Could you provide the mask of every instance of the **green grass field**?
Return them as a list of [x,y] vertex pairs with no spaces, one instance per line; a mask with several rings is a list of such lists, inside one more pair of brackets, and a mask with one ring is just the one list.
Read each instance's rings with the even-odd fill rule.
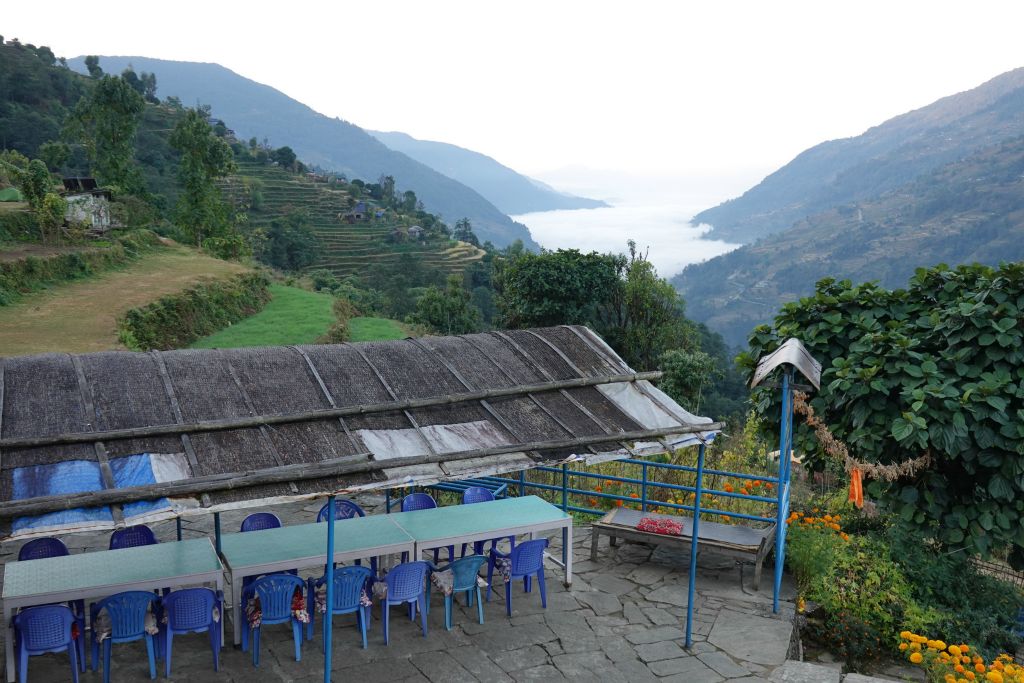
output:
[[[191,348],[228,348],[299,344],[312,343],[326,332],[335,320],[332,310],[333,296],[277,284],[270,287],[273,299],[262,311],[238,323],[194,343]],[[396,321],[377,318],[356,318],[349,322],[353,341],[367,341],[403,338],[407,334]]]
[[350,320],[350,335],[353,342],[403,339],[408,335],[404,328],[396,320],[368,317],[358,317]]

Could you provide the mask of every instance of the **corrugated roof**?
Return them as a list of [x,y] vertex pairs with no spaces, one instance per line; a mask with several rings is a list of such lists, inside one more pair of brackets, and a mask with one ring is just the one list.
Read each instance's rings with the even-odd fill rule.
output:
[[[631,369],[588,327],[562,327],[353,344],[133,353],[49,354],[0,359],[0,519],[36,515],[32,523],[20,519],[3,534],[116,525],[200,511],[213,511],[334,492],[339,493],[512,471],[572,459],[597,461],[662,451],[708,437],[720,426],[686,411]],[[108,506],[85,522],[61,509]],[[160,504],[132,502],[170,496]]]

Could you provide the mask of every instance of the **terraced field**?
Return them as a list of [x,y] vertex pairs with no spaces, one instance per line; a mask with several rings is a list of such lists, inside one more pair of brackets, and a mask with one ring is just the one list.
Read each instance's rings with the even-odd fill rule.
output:
[[362,274],[372,265],[397,261],[406,253],[416,255],[425,266],[438,268],[448,273],[459,272],[485,254],[482,250],[462,242],[452,243],[441,242],[412,245],[391,245],[385,240],[396,225],[383,222],[373,222],[350,224],[342,222],[341,217],[348,209],[348,196],[346,192],[294,175],[276,167],[253,163],[239,163],[239,176],[223,187],[227,193],[238,192],[243,179],[254,179],[260,182],[263,201],[259,209],[251,210],[249,224],[254,227],[267,227],[274,220],[295,211],[303,211],[308,214],[313,230],[322,243],[322,257],[309,269],[326,268],[339,277]]

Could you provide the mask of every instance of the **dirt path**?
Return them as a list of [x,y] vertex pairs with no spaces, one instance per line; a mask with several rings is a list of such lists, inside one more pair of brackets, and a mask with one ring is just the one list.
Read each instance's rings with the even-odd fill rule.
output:
[[208,257],[186,247],[174,246],[159,250],[121,270],[109,272],[80,282],[58,286],[26,297],[13,306],[0,307],[0,356],[5,356],[52,352],[68,352],[79,353],[123,348],[117,340],[116,319],[127,310],[150,302],[164,295],[179,291],[205,277],[221,277],[249,270],[245,266]]

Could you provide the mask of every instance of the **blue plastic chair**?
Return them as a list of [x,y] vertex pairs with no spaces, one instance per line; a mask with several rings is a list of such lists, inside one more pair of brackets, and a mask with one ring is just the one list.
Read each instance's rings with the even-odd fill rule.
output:
[[221,644],[221,622],[214,619],[214,607],[223,619],[223,593],[207,588],[190,588],[171,592],[163,597],[162,604],[166,623],[161,625],[161,638],[163,642],[163,655],[165,659],[165,676],[169,678],[171,674],[172,648],[173,636],[196,632],[207,632],[213,653],[214,671],[219,671],[219,655]]
[[[435,500],[431,495],[421,492],[418,492],[407,495],[401,502],[401,512],[406,512],[418,510],[438,508],[437,504]],[[449,562],[454,561],[454,546],[448,546],[448,558]],[[436,564],[439,560],[439,548],[434,548],[434,563]],[[402,553],[402,559],[404,563],[407,559],[407,553]]]
[[115,530],[110,537],[109,549],[113,550],[157,544],[158,542],[152,529],[145,525],[136,525]]
[[[19,549],[18,561],[27,561],[52,557],[59,557],[71,555],[65,544],[59,539],[51,537],[43,537],[28,541]],[[84,600],[75,600],[68,603],[71,608],[79,627],[79,633],[85,635],[85,615]],[[83,646],[78,648],[80,668],[83,673],[86,669],[86,648]]]
[[[79,673],[77,648],[82,646],[72,636],[72,625],[76,620],[70,608],[64,605],[46,605],[24,609],[15,616],[13,622],[16,633],[16,653],[18,668],[18,681],[24,683],[28,682],[28,657],[53,652],[68,651],[72,672],[72,679],[75,683],[79,682]],[[83,632],[79,632],[80,640]]]
[[243,521],[240,528],[240,532],[248,532],[276,528],[280,528],[282,525],[280,518],[275,514],[267,512],[259,512],[248,515]]
[[[112,643],[132,642],[145,639],[149,663],[151,679],[156,679],[155,638],[145,630],[146,615],[153,609],[155,616],[157,609],[158,596],[150,592],[142,591],[126,591],[108,597],[90,606],[90,621],[94,626],[101,611],[106,611],[110,619],[111,631],[110,636],[103,640],[103,682],[109,683],[110,677]],[[95,672],[99,655],[99,645],[94,627],[92,634],[91,667]]]
[[[367,649],[367,633],[371,618],[370,607],[361,605],[361,598],[363,591],[370,592],[371,570],[361,566],[349,566],[334,570],[333,578],[334,585],[333,594],[333,606],[329,611],[329,615],[341,615],[355,613],[362,638],[362,647]],[[307,595],[312,606],[317,589],[325,584],[326,576],[315,579],[310,577],[307,584]],[[310,610],[310,621],[307,625],[307,639],[311,640],[313,636],[314,618],[314,610]]]
[[543,562],[544,558],[544,551],[548,544],[548,539],[536,539],[521,543],[513,549],[510,554],[501,553],[496,550],[490,551],[488,566],[488,583],[487,598],[489,602],[493,580],[493,574],[497,558],[511,558],[511,575],[505,585],[507,615],[512,617],[511,596],[512,581],[519,578],[523,579],[525,592],[531,592],[531,580],[533,576],[537,576],[542,602],[542,607],[546,608],[546,591]]
[[[300,577],[289,574],[280,573],[263,576],[256,580],[253,585],[254,594],[259,599],[261,611],[261,625],[252,629],[253,665],[259,666],[260,633],[263,626],[290,622],[292,626],[296,661],[301,661],[302,624],[292,614],[292,602],[296,590],[302,591],[307,585]],[[243,650],[247,649],[247,633],[250,629],[246,627],[243,631]]]
[[479,624],[484,624],[483,607],[479,585],[477,580],[480,568],[487,562],[487,557],[480,555],[472,555],[457,560],[446,566],[440,567],[433,571],[440,571],[451,570],[453,574],[453,588],[452,593],[444,596],[445,602],[445,624],[447,631],[452,629],[452,612],[454,597],[457,593],[465,592],[468,606],[473,607],[475,594]]
[[[345,499],[336,499],[335,504],[335,521],[351,519],[358,517],[365,517],[365,512],[359,505],[352,501]],[[329,504],[325,503],[321,508],[318,513],[316,521],[319,523],[327,521],[328,515],[328,510]],[[378,575],[377,557],[371,557],[371,567],[374,578]],[[361,561],[357,559],[354,563],[361,566]]]
[[382,602],[382,615],[385,646],[389,641],[389,609],[391,605],[409,604],[410,619],[414,620],[418,606],[420,612],[422,631],[425,638],[428,632],[427,619],[428,604],[427,587],[427,573],[431,566],[428,562],[420,561],[401,563],[390,570],[384,578],[387,588],[387,596]]
[[[462,502],[463,505],[495,501],[493,493],[489,489],[481,487],[470,487],[464,490]],[[473,546],[474,554],[479,555],[483,555],[484,547],[488,541],[474,541]],[[503,538],[496,538],[490,540],[492,550],[496,550],[498,542]],[[467,544],[463,543],[461,550],[461,557],[466,557]],[[511,547],[515,547],[515,536],[504,537],[510,541]]]

